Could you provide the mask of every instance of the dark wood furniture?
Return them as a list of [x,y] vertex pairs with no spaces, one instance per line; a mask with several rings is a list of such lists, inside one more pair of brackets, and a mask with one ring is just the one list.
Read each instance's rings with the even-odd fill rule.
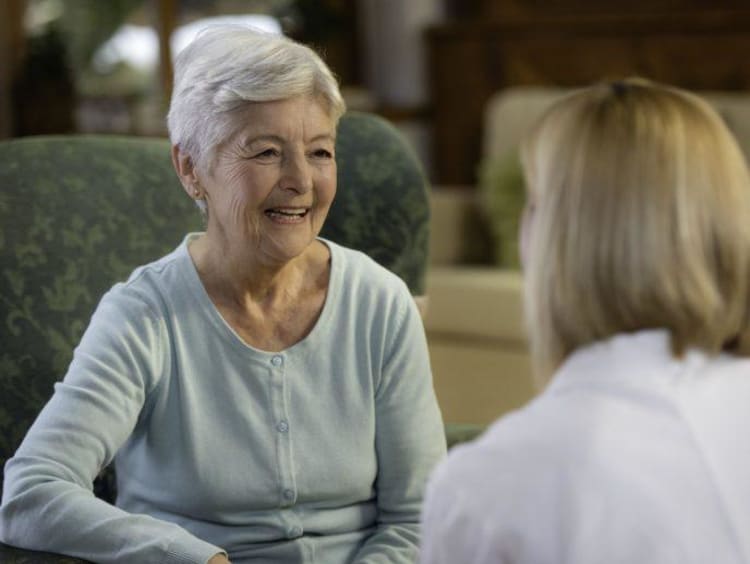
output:
[[431,100],[434,125],[434,155],[436,182],[443,184],[470,184],[475,182],[482,134],[482,116],[486,102],[497,90],[516,85],[579,86],[602,79],[638,75],[696,90],[750,90],[750,3],[735,1],[700,2],[696,0],[645,0],[598,2],[591,0],[560,0],[553,2],[538,0],[473,1],[474,12],[427,31]]

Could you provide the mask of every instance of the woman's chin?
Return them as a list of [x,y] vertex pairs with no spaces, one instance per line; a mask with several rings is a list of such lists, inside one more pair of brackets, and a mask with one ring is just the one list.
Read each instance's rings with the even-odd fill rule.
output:
[[284,236],[276,236],[271,239],[267,239],[262,246],[265,252],[263,254],[281,263],[288,262],[297,258],[305,253],[316,239],[316,235],[309,230],[298,233],[289,233]]

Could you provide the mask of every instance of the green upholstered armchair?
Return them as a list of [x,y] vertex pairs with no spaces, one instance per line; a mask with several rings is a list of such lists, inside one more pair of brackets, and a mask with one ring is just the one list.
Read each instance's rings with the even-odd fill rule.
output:
[[[202,229],[202,218],[191,200],[187,198],[172,168],[167,140],[103,136],[62,136],[27,138],[0,143],[0,481],[3,463],[12,455],[42,406],[52,394],[54,382],[63,377],[74,349],[101,295],[116,282],[125,279],[134,267],[160,257],[175,248],[187,232]],[[338,193],[321,235],[364,252],[402,277],[415,295],[423,294],[427,255],[429,216],[428,187],[421,167],[399,133],[385,121],[372,115],[350,112],[340,121],[337,145]],[[70,558],[18,550],[0,545],[0,561],[13,563],[52,562],[81,562]],[[113,493],[111,473],[104,472],[94,487],[98,496],[111,499]],[[477,430],[448,426],[448,444],[473,437]]]

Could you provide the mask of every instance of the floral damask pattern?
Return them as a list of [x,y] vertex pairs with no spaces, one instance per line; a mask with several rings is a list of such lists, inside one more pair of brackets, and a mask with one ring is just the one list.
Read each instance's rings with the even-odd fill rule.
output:
[[[172,172],[167,142],[160,140],[81,136],[77,137],[38,137],[0,143],[0,468],[17,447],[35,417],[53,391],[53,383],[63,377],[75,347],[101,295],[116,281],[125,279],[135,266],[164,254],[177,245],[185,232],[201,228],[201,218]],[[74,563],[80,561],[0,547],[0,561],[17,563],[44,562]]]
[[0,464],[13,453],[39,409],[52,393],[52,384],[63,376],[73,351],[101,295],[116,281],[124,279],[135,266],[160,256],[178,244],[185,232],[200,228],[202,220],[172,172],[168,146],[164,140],[80,136],[31,138],[0,143]]

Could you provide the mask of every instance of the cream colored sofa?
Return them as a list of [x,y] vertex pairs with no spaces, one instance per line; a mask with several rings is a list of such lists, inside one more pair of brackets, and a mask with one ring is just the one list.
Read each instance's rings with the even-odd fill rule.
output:
[[505,412],[526,402],[533,394],[528,357],[523,328],[521,298],[521,276],[519,272],[475,264],[483,258],[476,253],[482,248],[487,249],[489,242],[477,228],[478,212],[476,199],[470,190],[458,188],[437,188],[433,191],[432,208],[432,263],[427,276],[428,305],[425,318],[425,323],[433,370],[436,391],[445,419],[454,422],[487,424]]
[[[432,205],[431,266],[427,278],[428,307],[425,322],[437,393],[446,421],[486,424],[503,414],[526,403],[534,394],[522,312],[522,278],[520,272],[491,266],[493,238],[485,221],[485,203],[480,198],[480,192],[472,187],[438,187],[433,188]],[[482,155],[478,156],[478,164],[506,157],[516,151],[520,139],[547,106],[566,91],[554,89],[518,88],[500,92],[489,101],[486,111]],[[713,92],[703,94],[718,110],[735,134],[746,155],[750,155],[750,94]]]

